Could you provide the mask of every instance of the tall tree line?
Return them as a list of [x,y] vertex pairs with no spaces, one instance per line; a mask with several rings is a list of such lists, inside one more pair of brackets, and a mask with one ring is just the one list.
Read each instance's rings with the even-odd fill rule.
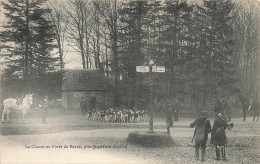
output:
[[39,86],[35,84],[39,84],[44,88],[44,79],[46,79],[46,72],[54,71],[55,66],[57,58],[50,53],[56,47],[53,41],[55,36],[53,32],[53,26],[50,21],[45,18],[46,14],[50,13],[50,10],[42,7],[47,0],[38,0],[34,1],[26,0],[20,0],[16,1],[12,0],[7,1],[9,2],[2,2],[1,4],[4,9],[5,17],[7,18],[7,22],[3,27],[4,30],[0,32],[2,44],[2,52],[1,57],[4,57],[4,62],[6,67],[4,74],[7,79],[22,79],[22,83],[17,83],[21,92],[22,89],[27,90],[34,90]]

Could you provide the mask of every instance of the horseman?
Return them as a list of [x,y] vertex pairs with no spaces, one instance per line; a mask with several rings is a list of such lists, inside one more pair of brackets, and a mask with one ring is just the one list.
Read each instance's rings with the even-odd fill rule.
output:
[[2,123],[4,123],[4,116],[6,115],[8,122],[10,122],[9,119],[10,110],[13,109],[21,110],[23,114],[23,120],[25,123],[25,116],[27,113],[29,109],[32,104],[32,98],[33,94],[28,94],[22,99],[21,103],[17,103],[17,99],[11,98],[5,99],[3,102],[4,110],[3,108],[2,115]]

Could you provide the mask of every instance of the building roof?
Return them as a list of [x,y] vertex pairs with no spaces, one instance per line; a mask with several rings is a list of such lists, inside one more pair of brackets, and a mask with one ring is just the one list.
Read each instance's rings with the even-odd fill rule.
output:
[[82,69],[80,70],[66,70],[63,76],[63,81],[62,90],[65,91],[103,91],[107,90],[106,79],[106,78],[103,72],[99,70],[95,69],[96,70],[90,70]]

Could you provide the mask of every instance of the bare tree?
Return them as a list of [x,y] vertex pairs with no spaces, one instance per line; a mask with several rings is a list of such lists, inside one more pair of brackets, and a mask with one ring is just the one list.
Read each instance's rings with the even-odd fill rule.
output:
[[64,68],[65,64],[64,58],[65,38],[67,30],[68,24],[68,19],[66,14],[67,13],[63,10],[65,6],[62,4],[65,2],[59,1],[49,1],[47,5],[48,8],[51,9],[52,12],[47,16],[49,20],[53,23],[55,32],[55,39],[57,43],[59,56],[60,62],[60,66],[61,72]]
[[[83,69],[86,69],[86,56],[90,55],[85,53],[88,52],[89,54],[89,49],[86,50],[86,47],[88,47],[89,40],[87,35],[89,27],[89,23],[92,10],[91,1],[79,0],[71,0],[68,4],[67,8],[67,12],[69,17],[70,25],[69,23],[68,30],[69,40],[73,42],[74,40],[75,42],[74,44],[70,42],[70,46],[80,53],[82,61],[82,65]],[[88,61],[91,62],[91,60]]]
[[234,25],[235,34],[234,37],[236,41],[236,49],[235,47],[236,54],[233,60],[236,67],[238,76],[240,80],[239,84],[241,89],[244,96],[249,96],[251,93],[259,98],[259,45],[260,41],[259,37],[260,13],[259,11],[260,7],[260,3],[256,1],[245,2],[241,1],[236,4],[236,10],[234,13],[235,18],[233,23]]
[[102,2],[94,1],[93,3],[94,5],[97,10],[105,20],[107,27],[108,27],[111,45],[112,48],[111,48],[113,56],[113,68],[115,80],[115,101],[114,99],[115,105],[117,105],[118,99],[118,85],[119,75],[118,56],[118,2],[115,0],[107,0],[105,1],[100,1]]

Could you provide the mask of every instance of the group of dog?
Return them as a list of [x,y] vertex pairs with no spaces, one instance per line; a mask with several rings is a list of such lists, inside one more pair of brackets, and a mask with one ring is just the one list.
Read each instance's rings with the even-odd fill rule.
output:
[[148,116],[148,111],[146,110],[136,110],[121,108],[123,109],[110,107],[105,110],[94,109],[90,110],[84,110],[83,112],[83,116],[84,116],[89,120],[99,121],[112,122],[116,122],[120,123],[125,122],[125,123],[134,122],[144,122],[147,120]]

